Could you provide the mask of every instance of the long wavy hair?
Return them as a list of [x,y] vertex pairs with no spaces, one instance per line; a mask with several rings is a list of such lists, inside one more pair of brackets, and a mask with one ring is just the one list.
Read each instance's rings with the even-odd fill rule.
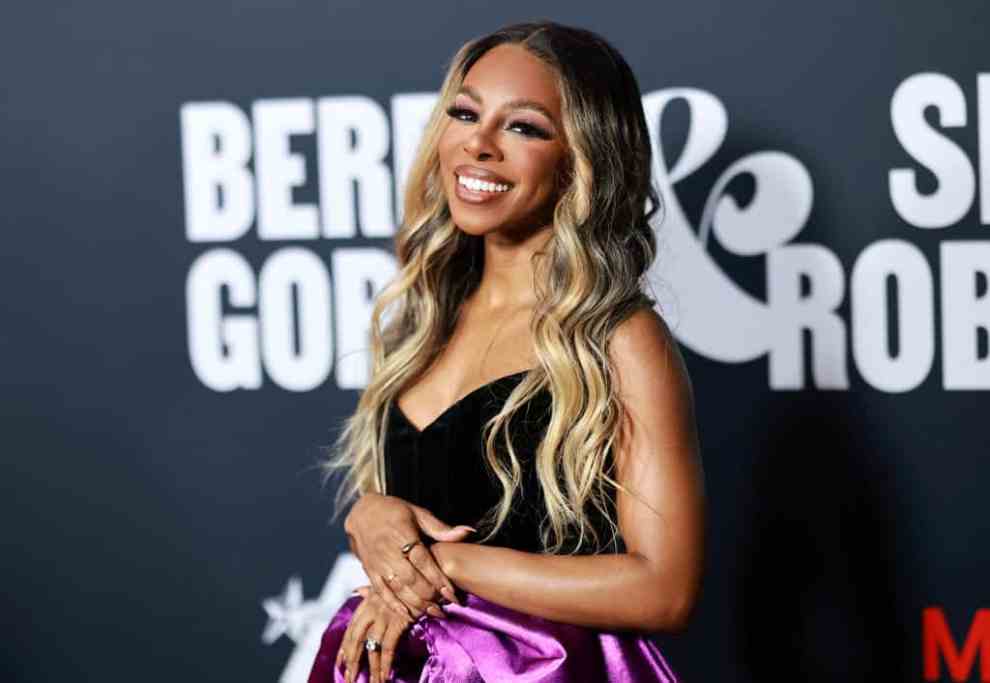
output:
[[[336,471],[345,471],[335,499],[334,519],[346,504],[366,492],[386,493],[383,447],[392,402],[430,366],[450,339],[463,301],[479,286],[484,255],[482,238],[461,232],[453,222],[439,172],[438,142],[450,119],[445,114],[470,68],[490,49],[507,43],[521,46],[553,68],[561,97],[563,128],[569,150],[562,191],[553,211],[552,235],[541,253],[534,256],[538,299],[530,325],[538,364],[512,391],[500,411],[483,425],[485,463],[502,486],[501,500],[476,524],[484,542],[494,536],[508,517],[520,487],[522,471],[508,428],[518,409],[544,388],[552,396],[550,420],[534,458],[546,510],[539,531],[545,553],[560,553],[569,539],[577,539],[570,553],[592,545],[598,549],[620,537],[614,510],[616,490],[628,490],[615,480],[611,451],[618,435],[623,413],[608,352],[611,333],[633,311],[657,303],[643,291],[649,285],[644,277],[657,251],[651,219],[661,206],[651,179],[651,146],[639,88],[630,66],[610,44],[593,32],[545,21],[514,24],[464,44],[453,57],[408,176],[402,223],[394,239],[399,271],[373,304],[370,339],[372,376],[323,465],[328,478]],[[612,538],[602,540],[591,517],[595,512],[607,522]]]

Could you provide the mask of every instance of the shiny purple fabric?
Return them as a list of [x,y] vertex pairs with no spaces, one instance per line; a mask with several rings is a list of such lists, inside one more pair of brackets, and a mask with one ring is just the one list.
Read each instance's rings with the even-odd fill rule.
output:
[[[443,608],[449,618],[440,619],[425,615],[411,625],[399,640],[393,665],[394,679],[400,683],[489,683],[505,681],[524,681],[529,683],[612,682],[644,682],[679,683],[657,646],[645,636],[634,633],[609,632],[561,623],[529,615],[495,604],[469,593],[464,605],[448,604]],[[335,659],[346,628],[362,598],[354,595],[341,606],[324,633],[309,679],[309,683],[344,683],[343,667],[335,670]],[[366,660],[364,656],[357,683],[366,683],[369,679]]]

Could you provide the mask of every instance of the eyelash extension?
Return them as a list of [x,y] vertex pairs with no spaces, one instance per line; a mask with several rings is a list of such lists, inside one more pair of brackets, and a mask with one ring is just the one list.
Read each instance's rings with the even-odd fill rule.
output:
[[[550,134],[538,127],[528,123],[522,122],[515,122],[509,127],[518,127],[522,130],[522,134],[528,137],[535,137],[543,139],[551,139]],[[454,119],[464,121],[458,117],[464,114],[474,116],[474,112],[461,107],[451,106],[446,111],[447,115]]]

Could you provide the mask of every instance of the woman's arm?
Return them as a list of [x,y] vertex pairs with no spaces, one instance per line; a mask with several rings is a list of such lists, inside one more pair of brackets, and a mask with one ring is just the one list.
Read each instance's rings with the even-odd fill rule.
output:
[[674,339],[662,319],[654,311],[640,311],[629,318],[615,331],[609,352],[618,374],[619,393],[627,414],[615,450],[618,481],[644,498],[655,511],[621,490],[617,497],[617,520],[628,552],[624,554],[578,556],[533,554],[510,549],[458,542],[438,542],[431,547],[444,573],[456,585],[487,600],[523,612],[561,622],[606,629],[628,629],[646,631],[678,631],[685,626],[699,597],[704,553],[704,486],[690,380]]

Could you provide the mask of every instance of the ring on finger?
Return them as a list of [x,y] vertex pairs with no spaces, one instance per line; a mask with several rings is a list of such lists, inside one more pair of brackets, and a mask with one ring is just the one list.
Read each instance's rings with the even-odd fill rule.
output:
[[385,634],[376,637],[369,634],[365,640],[365,648],[367,652],[369,680],[377,680],[377,673],[380,668],[380,658],[383,650],[382,643]]
[[415,540],[410,542],[403,545],[400,550],[404,556],[407,556],[414,546],[419,543],[419,540]]

